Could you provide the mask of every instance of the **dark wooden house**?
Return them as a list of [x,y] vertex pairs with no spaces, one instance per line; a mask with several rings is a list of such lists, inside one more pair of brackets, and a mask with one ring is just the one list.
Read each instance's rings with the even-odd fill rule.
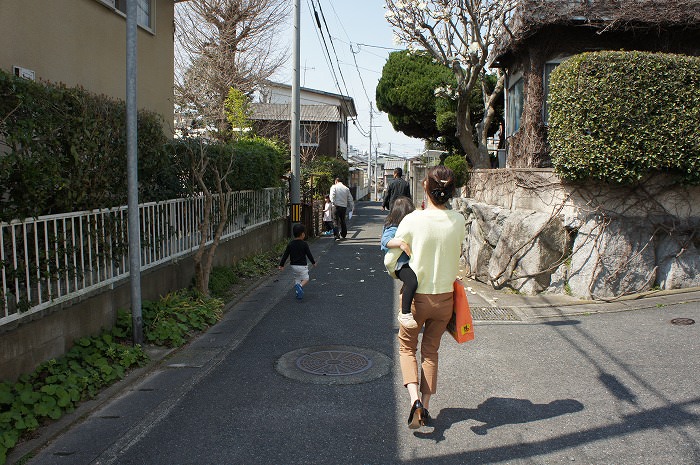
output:
[[616,50],[675,53],[696,56],[700,55],[700,0],[522,0],[510,19],[506,30],[494,50],[491,66],[504,69],[506,73],[506,115],[507,167],[547,167],[551,165],[547,144],[547,126],[548,116],[547,101],[549,77],[553,69],[568,57],[587,51]]
[[[358,115],[352,97],[306,88],[300,88],[300,152],[302,161],[306,162],[318,156],[338,157],[347,160],[349,150],[348,137],[349,121]],[[278,138],[289,144],[290,140],[292,87],[285,84],[269,82],[261,89],[259,101],[251,104],[251,120],[256,133],[266,137]]]

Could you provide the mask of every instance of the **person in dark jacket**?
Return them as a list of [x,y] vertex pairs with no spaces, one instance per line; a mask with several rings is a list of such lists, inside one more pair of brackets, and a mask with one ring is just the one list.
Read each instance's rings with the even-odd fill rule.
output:
[[278,267],[280,270],[284,269],[284,264],[289,256],[290,262],[294,275],[295,284],[294,286],[296,297],[300,301],[303,297],[304,293],[303,288],[309,281],[309,275],[307,263],[307,257],[314,267],[317,265],[312,255],[308,244],[305,240],[305,225],[297,223],[293,225],[292,230],[294,237],[288,244],[281,259]]
[[389,185],[385,196],[384,196],[382,208],[384,210],[389,210],[391,209],[396,198],[402,196],[411,198],[409,183],[403,179],[403,172],[401,168],[396,168],[393,175],[394,179]]

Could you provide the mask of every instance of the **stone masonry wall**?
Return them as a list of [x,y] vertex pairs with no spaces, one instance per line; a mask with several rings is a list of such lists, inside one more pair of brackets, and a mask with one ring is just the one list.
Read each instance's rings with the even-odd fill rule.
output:
[[623,188],[597,185],[578,186],[563,184],[551,169],[507,169],[503,170],[475,170],[467,187],[467,197],[454,200],[453,206],[464,214],[468,222],[463,252],[467,271],[477,279],[498,288],[508,287],[527,294],[546,292],[566,293],[583,298],[607,299],[657,288],[668,289],[700,286],[700,187],[684,187],[675,185],[672,178],[659,176],[634,187]]

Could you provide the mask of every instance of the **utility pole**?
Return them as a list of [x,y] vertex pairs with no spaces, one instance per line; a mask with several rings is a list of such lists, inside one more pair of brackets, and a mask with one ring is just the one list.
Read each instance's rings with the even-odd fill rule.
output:
[[[371,167],[372,153],[372,129],[373,113],[372,104],[370,101],[370,113],[369,136],[369,143],[368,166],[368,172],[371,173],[372,171]],[[375,201],[377,200],[376,195],[376,163],[374,169],[374,176],[370,176],[370,190],[372,185],[372,181],[374,181],[375,187]]]
[[[375,179],[377,176],[378,165],[377,167],[378,160],[378,146],[375,150],[375,160],[374,165],[375,175]],[[375,181],[375,201],[378,201],[378,182],[376,178]]]
[[137,116],[137,2],[133,0],[127,2],[126,35],[126,118],[127,152],[128,213],[127,215],[128,229],[130,290],[132,317],[132,337],[134,345],[141,344],[143,340],[141,296],[140,265],[141,246],[140,241],[140,227],[138,197],[138,187]]
[[301,222],[300,186],[300,76],[300,0],[294,0],[294,29],[293,52],[293,71],[291,113],[291,178],[290,183],[291,223]]
[[305,64],[303,68],[304,72],[304,78],[302,84],[303,85],[305,85],[305,81],[306,73],[307,70],[315,70],[315,67],[308,67],[306,66],[307,62],[305,62]]

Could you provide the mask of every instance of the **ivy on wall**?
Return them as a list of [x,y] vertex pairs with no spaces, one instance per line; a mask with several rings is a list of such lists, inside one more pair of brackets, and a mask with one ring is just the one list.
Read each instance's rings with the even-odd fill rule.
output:
[[564,180],[575,181],[596,180],[612,184],[631,185],[654,173],[663,172],[678,175],[683,183],[700,185],[700,71],[700,58],[680,55],[637,52],[606,52],[582,53],[562,63],[552,74],[549,98],[550,112],[549,140],[554,169]]

